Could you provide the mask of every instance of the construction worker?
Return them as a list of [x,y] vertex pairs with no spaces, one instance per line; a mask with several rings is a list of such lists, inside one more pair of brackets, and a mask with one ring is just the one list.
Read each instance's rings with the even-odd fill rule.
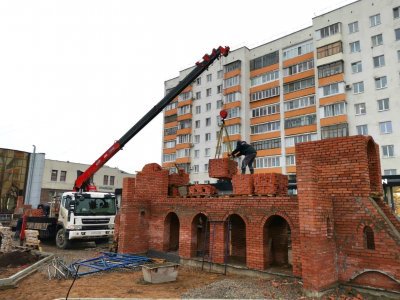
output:
[[235,157],[239,156],[244,155],[245,157],[242,162],[242,168],[241,166],[242,174],[246,174],[246,166],[248,166],[251,174],[254,174],[253,162],[257,154],[257,152],[254,148],[254,147],[244,141],[237,141],[236,149],[232,151],[233,152],[227,155]]

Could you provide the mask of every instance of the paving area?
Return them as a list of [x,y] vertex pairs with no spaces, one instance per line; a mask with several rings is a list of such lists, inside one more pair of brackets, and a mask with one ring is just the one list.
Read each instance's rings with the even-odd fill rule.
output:
[[[149,284],[144,281],[141,270],[117,270],[89,275],[76,280],[69,294],[69,298],[174,298],[193,299],[197,298],[220,299],[313,299],[303,296],[301,282],[296,279],[288,279],[272,277],[268,278],[261,278],[232,275],[225,275],[204,272],[196,268],[180,266],[177,281],[168,283],[156,284]],[[72,283],[73,279],[58,280],[54,279],[49,280],[47,266],[43,266],[40,270],[20,281],[16,288],[0,291],[0,299],[50,299],[65,298]],[[77,244],[70,250],[58,250],[53,243],[46,243],[42,245],[42,250],[54,254],[68,263],[81,259],[86,259],[95,257],[108,250],[107,245],[96,245],[92,243],[85,243]],[[378,299],[374,297],[363,295],[351,289],[333,291],[323,299]]]

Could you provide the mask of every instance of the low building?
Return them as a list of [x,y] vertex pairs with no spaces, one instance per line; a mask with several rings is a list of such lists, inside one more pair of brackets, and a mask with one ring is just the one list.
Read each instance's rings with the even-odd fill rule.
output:
[[[62,161],[46,159],[45,162],[42,182],[41,203],[46,204],[52,201],[54,197],[60,196],[63,192],[72,190],[79,171],[85,171],[90,165],[66,161]],[[119,169],[106,166],[103,166],[100,170],[95,173],[92,180],[99,192],[110,192],[114,193],[116,189],[122,188],[122,181],[124,177],[135,177],[135,175],[126,172]]]

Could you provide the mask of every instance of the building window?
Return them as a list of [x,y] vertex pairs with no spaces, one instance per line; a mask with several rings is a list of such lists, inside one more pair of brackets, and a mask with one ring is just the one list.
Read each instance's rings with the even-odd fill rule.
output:
[[174,122],[177,120],[177,114],[172,114],[174,115],[166,116],[164,118],[164,122],[165,124],[169,123]]
[[[296,64],[283,69],[284,78],[285,77],[289,76],[310,70],[314,68],[314,60],[312,59],[307,61],[306,61]],[[278,71],[274,71],[278,74],[279,75]]]
[[209,157],[211,154],[211,149],[209,148],[205,148],[205,157]]
[[274,121],[272,122],[264,123],[251,126],[251,134],[258,134],[266,132],[276,131],[280,130],[280,121]]
[[353,53],[359,52],[361,51],[360,42],[361,41],[357,41],[353,42],[349,44],[350,48],[350,52]]
[[231,77],[224,80],[224,87],[227,88],[228,88],[239,85],[240,83],[240,77],[238,74],[237,76]]
[[199,91],[200,92],[196,92],[196,99],[198,99],[196,100],[201,99],[201,92]]
[[200,120],[196,120],[195,123],[195,128],[200,128]]
[[316,114],[309,114],[311,115],[306,115],[288,119],[285,120],[285,129],[293,128],[310,125],[315,124],[316,124]]
[[316,141],[318,137],[316,133],[311,133],[309,134],[304,134],[292,136],[285,137],[285,147],[293,147],[298,143],[312,141]]
[[108,181],[109,177],[108,175],[104,175],[103,178],[103,185],[108,185]]
[[382,89],[387,87],[387,78],[386,76],[382,76],[382,77],[375,78],[375,85],[376,89]]
[[[275,64],[279,62],[279,51],[275,51],[275,52],[270,53],[260,57],[254,59],[250,61],[250,71],[251,71],[263,68],[264,67]],[[285,58],[285,51],[284,53],[284,60]]]
[[189,134],[185,134],[183,135],[178,135],[177,140],[177,144],[191,143],[191,135]]
[[164,110],[166,111],[174,109],[177,107],[178,103],[176,100],[175,102],[173,102],[167,105]]
[[252,87],[260,85],[280,79],[279,78],[279,70],[273,70],[275,71],[268,72],[255,77],[251,78],[251,87]]
[[200,114],[201,112],[201,106],[196,106],[195,109],[196,114]]
[[259,107],[252,109],[252,118],[265,116],[279,113],[280,111],[280,104],[278,103],[274,103],[276,104],[266,105],[268,106]]
[[223,77],[223,70],[219,70],[217,73],[217,79],[222,79]]
[[218,109],[223,107],[223,101],[221,100],[217,100],[216,104],[216,108]]
[[385,66],[385,60],[384,55],[380,55],[380,56],[373,57],[373,64],[375,68],[377,68]]
[[255,160],[255,168],[271,168],[280,167],[280,156],[268,156],[266,157],[257,157]]
[[283,60],[291,59],[292,58],[312,52],[314,50],[312,41],[306,41],[306,42],[292,46],[292,47],[284,49],[283,52]]
[[358,61],[351,64],[352,71],[353,73],[357,73],[362,72],[362,62],[360,61]]
[[287,155],[286,158],[286,165],[289,166],[294,166],[296,163],[295,159],[295,155]]
[[168,141],[165,141],[164,144],[164,149],[168,149],[173,148],[176,146],[176,140],[172,140]]
[[186,106],[178,107],[178,111],[177,114],[178,116],[191,113],[191,105],[184,105]]
[[400,28],[396,28],[398,29],[395,29],[395,37],[396,41],[400,40]]
[[359,30],[358,21],[353,22],[348,24],[349,31],[350,35],[352,33],[358,32]]
[[233,92],[235,93],[230,93],[225,95],[224,98],[226,103],[230,103],[238,101],[240,101],[240,95],[242,95],[238,92]]
[[194,143],[198,144],[199,142],[200,144],[200,135],[194,135]]
[[315,81],[314,77],[309,77],[311,78],[308,78],[300,80],[286,84],[285,83],[283,87],[284,89],[284,94],[304,89],[315,86]]
[[393,8],[393,18],[396,19],[400,17],[399,14],[400,6],[398,7]]
[[382,154],[384,158],[394,157],[394,145],[384,145],[380,147],[382,148]]
[[364,125],[360,125],[356,126],[357,134],[360,135],[368,135],[368,127],[365,123]]
[[212,95],[212,89],[210,88],[209,87],[206,91],[206,96],[209,97]]
[[204,164],[204,172],[208,172],[208,164]]
[[400,62],[400,50],[397,50],[397,54],[398,62]]
[[179,121],[178,124],[178,129],[182,129],[191,128],[192,126],[192,121],[190,120],[182,120],[184,121]]
[[217,94],[223,93],[222,92],[222,85],[218,85],[217,88]]
[[375,249],[374,234],[374,233],[371,227],[367,226],[365,226],[363,231],[364,247],[364,248],[369,250],[373,250]]
[[344,123],[340,124],[334,125],[329,126],[321,127],[321,139],[326,139],[330,138],[343,137],[348,136],[348,124]]
[[323,28],[319,30],[317,30],[317,39],[322,39],[340,32],[340,23],[337,23]]
[[392,133],[392,122],[390,121],[386,121],[384,122],[379,122],[380,134],[388,134]]
[[397,175],[397,170],[395,169],[388,169],[384,170],[384,175]]
[[212,74],[207,74],[206,78],[207,82],[211,82],[212,80]]
[[194,152],[194,156],[195,158],[199,158],[200,156],[200,150],[195,150]]
[[379,35],[375,35],[371,37],[372,46],[375,47],[383,44],[383,38],[382,34],[377,34]]
[[206,133],[205,136],[205,141],[210,141],[211,139],[211,133]]
[[[287,111],[303,108],[315,105],[315,95],[311,95],[309,96],[303,97],[288,101],[285,101],[284,104],[284,110]],[[279,104],[274,104],[278,107]],[[278,111],[276,112],[279,112],[279,108]]]
[[357,82],[353,84],[353,93],[356,94],[363,93],[364,91],[364,84],[362,80],[361,82]]
[[211,126],[211,118],[206,118],[206,126]]
[[171,162],[176,160],[176,154],[174,153],[172,154],[164,154],[163,157],[163,162]]
[[199,85],[201,85],[201,77],[198,77],[196,80],[196,84]]
[[335,54],[340,53],[343,51],[342,48],[342,42],[339,41],[337,42],[320,47],[317,50],[317,58],[319,59],[330,56]]
[[211,109],[211,103],[207,103],[206,106],[206,111],[210,111]]
[[279,86],[260,91],[250,94],[250,101],[256,101],[269,98],[275,97],[280,95],[280,90]]
[[199,173],[199,165],[195,165],[193,166],[194,168],[194,173]]
[[224,72],[227,73],[241,68],[241,61],[239,60],[228,64],[224,66]]
[[382,111],[389,110],[389,98],[387,98],[383,99],[377,100],[378,106],[378,111]]
[[189,92],[181,93],[179,96],[179,100],[181,101],[185,101],[191,99],[192,97],[192,93],[191,91]]
[[251,144],[255,149],[256,151],[269,149],[273,149],[280,148],[281,146],[281,140],[280,138],[276,138],[276,139],[265,140],[261,141],[253,142]]
[[187,148],[183,149],[180,149],[176,151],[176,156],[177,158],[190,157],[191,151],[191,149]]
[[336,103],[320,107],[320,117],[322,118],[331,117],[339,115],[343,115],[346,114],[346,103],[344,102],[339,102],[341,103]]
[[115,176],[110,176],[110,185],[113,186],[115,185]]
[[60,171],[60,180],[61,182],[65,182],[66,181],[66,177],[67,171]]
[[362,115],[366,114],[366,104],[364,103],[357,103],[359,104],[355,104],[355,109],[356,115]]
[[57,181],[58,175],[58,170],[52,170],[51,173],[51,181]]
[[340,93],[339,92],[339,83],[336,82],[325,86],[322,86],[320,89],[322,88],[322,96],[324,97],[336,94]]
[[172,135],[176,134],[178,128],[176,125],[175,127],[167,128],[164,130],[164,134],[165,136]]
[[373,27],[378,25],[381,24],[380,14],[377,14],[369,17],[370,21],[370,26]]
[[341,73],[343,73],[343,61],[338,61],[336,62],[318,67],[318,78],[322,78],[330,76]]

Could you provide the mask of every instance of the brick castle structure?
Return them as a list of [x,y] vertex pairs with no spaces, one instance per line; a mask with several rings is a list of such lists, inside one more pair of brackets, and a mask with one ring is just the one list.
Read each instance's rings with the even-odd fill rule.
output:
[[378,147],[371,137],[355,136],[297,144],[296,152],[298,196],[288,196],[283,193],[288,180],[279,174],[232,175],[234,195],[217,195],[214,187],[209,185],[192,186],[183,194],[178,191],[188,184],[188,175],[183,173],[170,175],[157,164],[148,164],[133,178],[124,178],[123,197],[118,235],[119,243],[118,251],[124,253],[144,253],[150,250],[176,253],[183,259],[199,259],[203,254],[217,264],[227,263],[245,268],[268,272],[269,268],[280,269],[302,279],[306,291],[318,293],[343,283],[395,291],[400,292],[400,223],[382,200],[382,189]]

